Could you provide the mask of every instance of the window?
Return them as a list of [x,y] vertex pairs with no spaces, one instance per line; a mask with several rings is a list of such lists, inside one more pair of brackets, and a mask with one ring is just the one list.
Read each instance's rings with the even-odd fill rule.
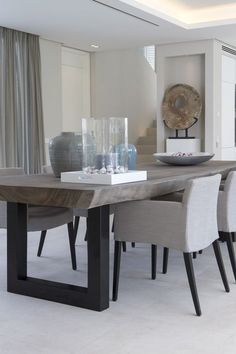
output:
[[155,46],[153,45],[150,46],[145,46],[144,49],[144,55],[150,65],[155,72]]

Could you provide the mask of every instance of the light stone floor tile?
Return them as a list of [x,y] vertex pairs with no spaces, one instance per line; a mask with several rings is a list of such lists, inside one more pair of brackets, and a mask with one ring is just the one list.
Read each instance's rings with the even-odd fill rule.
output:
[[[161,274],[162,248],[158,249],[158,272],[156,281],[150,280],[150,247],[139,245],[134,249],[128,245],[126,254],[122,254],[119,297],[116,303],[111,302],[108,310],[100,313],[55,303],[7,293],[6,288],[6,232],[0,229],[0,354],[137,354],[234,354],[236,346],[236,290],[225,244],[221,245],[231,289],[229,295],[224,292],[212,248],[208,249],[194,261],[195,271],[203,315],[199,318],[195,316],[191,297],[187,282],[182,255],[175,251],[170,251],[168,275]],[[85,229],[84,220],[81,225],[76,248],[78,264],[78,271],[72,271],[71,267],[66,226],[49,231],[41,259],[36,256],[39,233],[29,233],[29,273],[34,276],[76,284],[86,284],[86,244],[83,240]],[[113,242],[111,242],[111,281],[112,279]]]

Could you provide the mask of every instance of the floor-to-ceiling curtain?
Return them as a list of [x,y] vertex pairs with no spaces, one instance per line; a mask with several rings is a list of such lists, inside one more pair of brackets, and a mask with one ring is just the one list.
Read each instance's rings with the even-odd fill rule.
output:
[[40,60],[39,37],[35,35],[0,27],[0,167],[23,167],[27,173],[36,173],[41,171],[41,167],[45,162],[44,139],[41,86],[41,71]]

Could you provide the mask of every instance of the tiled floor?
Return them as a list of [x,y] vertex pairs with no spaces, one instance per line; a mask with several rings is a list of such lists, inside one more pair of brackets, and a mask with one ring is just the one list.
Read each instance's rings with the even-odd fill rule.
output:
[[[1,229],[0,234],[1,243],[0,250],[0,354],[34,354],[38,353],[51,354],[124,354],[128,353],[137,354],[172,354],[176,353],[183,354],[207,353],[222,354],[236,353],[236,286],[229,263],[225,245],[221,244],[231,288],[229,295],[224,292],[212,249],[208,249],[194,261],[195,269],[203,315],[199,318],[195,316],[191,296],[188,288],[182,255],[174,251],[170,252],[169,270],[167,275],[163,275],[159,272],[155,281],[150,280],[150,248],[142,245],[132,249],[129,244],[126,254],[122,254],[122,263],[119,298],[117,303],[111,302],[108,310],[100,313],[45,301],[7,293],[6,288],[6,232]],[[29,272],[35,276],[81,284],[86,283],[86,245],[83,240],[85,226],[83,222],[79,235],[77,248],[78,271],[72,271],[70,261],[66,227],[51,230],[46,241],[42,258],[37,258],[36,254],[39,237],[39,233],[30,233],[29,238]],[[162,257],[162,249],[158,248],[158,264],[160,272]],[[111,271],[113,258],[112,253],[113,243],[111,243]]]

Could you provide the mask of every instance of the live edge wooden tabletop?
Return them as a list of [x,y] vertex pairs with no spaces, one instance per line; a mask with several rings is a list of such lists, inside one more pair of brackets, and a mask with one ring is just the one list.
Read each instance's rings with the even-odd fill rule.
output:
[[183,189],[188,179],[220,173],[225,178],[229,171],[236,169],[236,161],[211,161],[195,166],[172,166],[159,163],[147,164],[139,164],[139,169],[148,170],[148,180],[146,181],[116,185],[100,185],[69,183],[63,183],[52,175],[33,175],[0,177],[0,200],[30,204],[50,206],[76,207],[86,209],[127,201],[145,199],[169,193]]

